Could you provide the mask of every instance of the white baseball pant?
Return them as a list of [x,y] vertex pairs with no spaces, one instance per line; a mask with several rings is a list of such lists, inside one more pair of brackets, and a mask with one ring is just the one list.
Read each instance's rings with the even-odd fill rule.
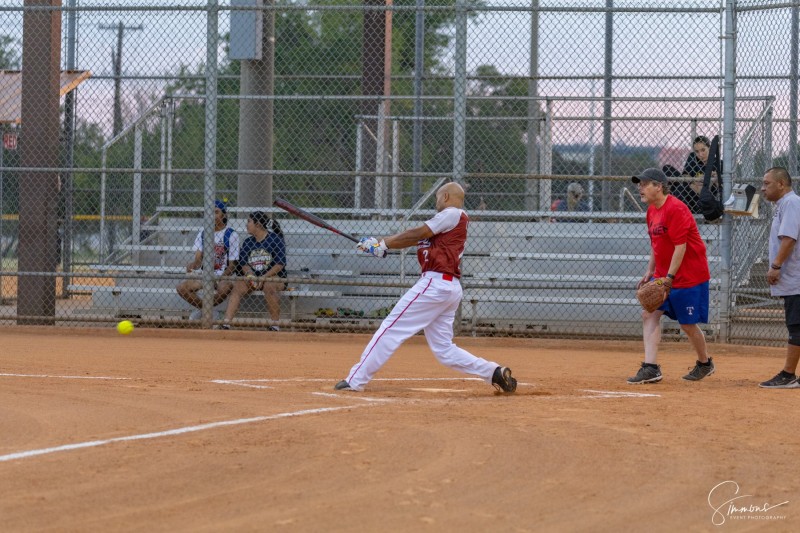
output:
[[454,317],[462,296],[462,289],[458,279],[435,272],[425,272],[419,280],[401,299],[384,320],[363,352],[359,362],[353,366],[347,378],[349,386],[359,392],[370,381],[378,370],[382,367],[405,340],[423,330],[429,346],[438,360],[444,365],[458,371],[479,376],[490,384],[494,370],[500,365],[475,356],[452,343]]

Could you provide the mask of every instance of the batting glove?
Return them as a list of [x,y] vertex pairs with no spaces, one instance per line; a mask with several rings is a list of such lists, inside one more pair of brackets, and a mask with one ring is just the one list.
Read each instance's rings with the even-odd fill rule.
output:
[[363,237],[357,245],[357,250],[362,253],[372,255],[379,258],[384,258],[387,254],[388,249],[383,240],[379,241],[374,237]]

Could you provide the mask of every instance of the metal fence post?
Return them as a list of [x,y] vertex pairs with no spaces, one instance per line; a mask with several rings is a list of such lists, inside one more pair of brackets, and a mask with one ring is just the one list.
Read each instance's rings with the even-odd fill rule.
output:
[[[725,45],[723,97],[724,104],[723,115],[723,147],[722,151],[723,165],[722,179],[723,187],[723,198],[727,198],[730,194],[734,167],[735,135],[736,124],[735,119],[736,61],[736,37],[735,0],[726,0],[725,13],[725,33],[723,37]],[[720,251],[721,259],[720,282],[720,310],[719,314],[720,328],[720,342],[727,343],[730,335],[731,299],[732,282],[731,271],[732,243],[732,225],[731,215],[723,216],[720,232]]]
[[466,76],[467,38],[467,8],[465,0],[456,0],[456,21],[453,94],[454,102],[453,114],[454,118],[453,149],[453,180],[462,183],[465,170],[466,116],[466,91],[467,87]]
[[[553,100],[547,99],[546,106],[544,128],[542,139],[541,169],[541,173],[545,175],[552,175],[553,137]],[[550,210],[552,199],[552,179],[541,179],[539,182],[539,208],[542,212]]]
[[361,208],[362,182],[362,177],[360,174],[362,167],[363,139],[363,133],[364,127],[363,120],[359,118],[357,123],[356,132],[356,142],[355,153],[356,157],[355,166],[355,170],[356,174],[354,178],[354,196],[353,207],[357,209]]
[[173,99],[169,97],[167,111],[167,129],[166,134],[167,138],[166,147],[166,202],[168,205],[172,203],[173,185],[172,186],[173,150],[173,129],[175,113],[175,103]]
[[162,103],[159,114],[160,139],[159,150],[159,167],[160,171],[159,178],[159,204],[164,205],[166,201],[166,149],[167,115],[166,108],[167,104],[166,100],[162,100]]
[[[528,95],[529,99],[527,107],[528,117],[526,133],[526,173],[531,174],[541,173],[539,167],[539,135],[540,125],[538,91],[538,68],[539,52],[538,48],[539,34],[539,0],[531,0],[530,37]],[[536,209],[537,182],[533,179],[526,179],[525,184],[525,208],[529,210]]]
[[790,91],[789,102],[789,136],[788,159],[787,165],[790,175],[797,175],[798,171],[798,157],[797,153],[798,133],[798,60],[800,44],[800,8],[796,5],[792,7],[791,16],[790,47],[790,61],[789,84]]
[[[132,192],[133,196],[132,201],[132,229],[131,242],[134,246],[140,244],[142,211],[142,125],[138,122],[134,128],[134,162],[133,185]],[[132,256],[132,260],[134,264],[139,264],[140,260],[140,253],[138,249],[134,249]]]
[[[611,175],[612,139],[612,123],[611,119],[612,111],[613,79],[613,28],[614,14],[613,9],[614,5],[613,0],[606,0],[605,35],[604,71],[603,136],[603,146],[601,164],[601,175],[606,176]],[[611,182],[604,180],[601,185],[602,194],[601,201],[601,210],[611,210]]]
[[203,275],[203,296],[202,323],[204,328],[209,328],[213,319],[213,309],[215,277],[214,266],[214,207],[217,137],[217,92],[218,72],[217,68],[218,40],[218,21],[219,11],[218,0],[208,0],[207,25],[207,53],[205,79],[205,132],[204,155],[204,210],[203,257],[202,261]]
[[415,51],[414,74],[414,121],[413,125],[412,154],[413,160],[412,169],[415,174],[412,187],[412,205],[421,195],[422,178],[418,175],[422,170],[422,124],[421,119],[423,112],[422,96],[423,92],[424,56],[425,0],[416,0],[417,11],[415,17]]

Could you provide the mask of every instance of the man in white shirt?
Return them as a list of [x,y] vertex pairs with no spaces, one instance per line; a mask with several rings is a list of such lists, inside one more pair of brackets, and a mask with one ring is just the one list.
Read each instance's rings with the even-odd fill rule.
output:
[[782,167],[773,167],[766,172],[763,178],[761,191],[765,199],[774,203],[774,211],[769,240],[769,253],[770,267],[767,273],[767,278],[772,296],[778,296],[784,299],[785,321],[788,333],[787,353],[783,370],[771,379],[760,384],[761,388],[800,388],[800,383],[796,374],[798,362],[800,358],[800,250],[795,246],[800,235],[800,198],[792,191],[791,178],[787,170]]

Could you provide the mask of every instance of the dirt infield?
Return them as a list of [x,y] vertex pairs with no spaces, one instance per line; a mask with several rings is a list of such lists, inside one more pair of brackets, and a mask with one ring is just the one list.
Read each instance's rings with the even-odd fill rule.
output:
[[688,383],[679,379],[694,362],[687,343],[664,344],[661,360],[665,381],[651,386],[628,386],[624,380],[640,363],[640,343],[459,338],[457,344],[481,356],[511,366],[520,384],[515,396],[496,395],[490,386],[439,366],[421,336],[404,345],[363,394],[331,390],[356,360],[369,336],[251,332],[137,330],[128,338],[107,329],[7,328],[0,330],[0,521],[3,531],[213,530],[246,531],[797,531],[800,527],[799,423],[800,389],[771,391],[754,386],[782,368],[783,349],[711,345],[718,372],[701,383]]

